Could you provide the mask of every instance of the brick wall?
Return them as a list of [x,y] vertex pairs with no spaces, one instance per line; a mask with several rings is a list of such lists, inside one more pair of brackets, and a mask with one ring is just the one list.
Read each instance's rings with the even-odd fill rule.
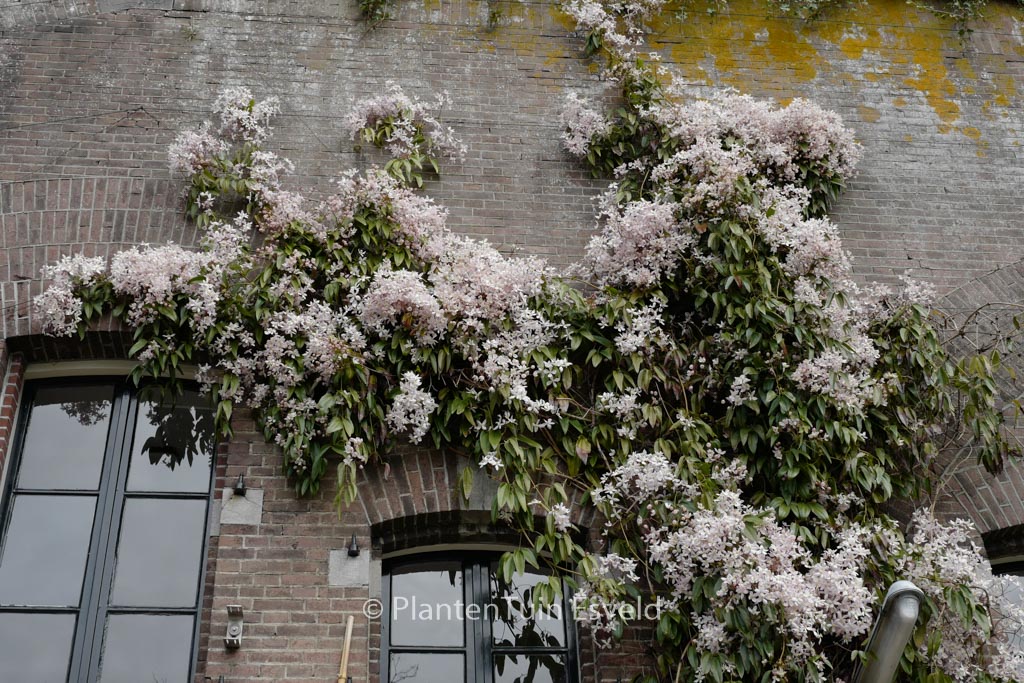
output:
[[[448,208],[453,229],[490,240],[502,249],[541,255],[564,267],[578,258],[591,230],[595,197],[605,183],[591,179],[559,147],[558,113],[566,90],[609,98],[594,66],[581,58],[581,42],[547,2],[399,0],[395,18],[372,30],[357,19],[356,0],[0,0],[0,341],[0,371],[10,367],[0,417],[0,458],[6,449],[22,357],[30,360],[114,356],[124,352],[118,334],[93,336],[86,342],[42,340],[30,309],[41,266],[73,251],[106,256],[133,243],[194,243],[197,235],[180,217],[179,186],[166,169],[165,149],[180,129],[203,121],[219,88],[247,84],[260,96],[279,95],[283,103],[273,147],[296,162],[296,185],[322,191],[340,170],[382,161],[375,151],[356,152],[339,124],[353,99],[382,92],[389,78],[421,97],[447,88],[454,104],[443,116],[470,146],[466,162],[448,165],[426,190]],[[697,93],[725,84],[775,100],[809,97],[841,113],[865,147],[861,170],[834,212],[860,278],[892,281],[909,269],[946,293],[945,310],[961,318],[982,303],[1022,301],[1024,238],[1024,166],[1022,162],[1024,53],[1020,11],[995,2],[963,46],[942,20],[910,10],[901,0],[873,0],[871,7],[831,11],[810,25],[773,17],[751,0],[735,0],[730,10],[711,18],[700,12],[656,26],[651,44]],[[459,464],[443,454],[408,449],[391,457],[389,469],[366,469],[357,502],[337,515],[330,480],[318,497],[298,500],[280,475],[280,458],[243,414],[235,420],[235,439],[222,447],[216,487],[225,511],[209,548],[199,675],[228,681],[334,681],[348,614],[357,618],[350,672],[355,682],[376,681],[380,626],[361,615],[362,602],[379,590],[379,555],[386,526],[395,519],[445,520],[459,528],[466,508],[484,508],[485,496],[464,505],[450,489]],[[983,532],[1024,523],[1024,478],[1016,468],[995,479],[959,464],[947,470],[941,510],[977,519]],[[582,643],[584,680],[612,683],[650,665],[645,648],[650,636],[641,629],[615,653],[597,653],[588,639]],[[231,653],[222,646],[229,603],[243,605],[247,619],[243,648]],[[341,552],[354,532],[365,551],[355,566]],[[242,473],[251,489],[244,502],[225,492]],[[485,538],[477,525],[464,527],[466,538]],[[1005,314],[987,322],[996,329],[1008,325]]]
[[[267,445],[250,418],[244,414],[233,421],[235,437],[226,447],[227,465],[217,489],[229,488],[240,473],[245,474],[247,485],[262,497],[262,512],[257,523],[221,523],[217,545],[209,630],[211,638],[204,675],[233,682],[260,679],[298,681],[332,681],[337,675],[348,615],[356,618],[349,672],[354,681],[376,680],[379,675],[380,622],[366,618],[362,610],[367,599],[380,597],[380,561],[382,552],[459,543],[509,543],[509,535],[489,526],[490,499],[478,493],[465,503],[453,487],[461,463],[451,455],[407,446],[387,458],[387,466],[364,469],[358,489],[360,496],[339,515],[333,500],[333,478],[325,481],[320,494],[310,499],[298,499],[280,473],[281,457],[277,449]],[[234,653],[219,646],[227,625],[227,606],[241,604],[246,615],[244,647]],[[361,549],[360,558],[350,559],[345,551],[354,533]],[[593,672],[595,655],[586,642],[582,653],[583,665]],[[582,527],[593,525],[591,516],[576,517]],[[612,655],[614,667],[622,664],[621,652]],[[487,480],[478,478],[477,486],[487,489]]]
[[23,376],[25,367],[24,358],[19,354],[11,354],[5,343],[0,342],[0,376],[3,382],[0,388],[0,475],[5,471],[6,457],[12,437],[23,383]]

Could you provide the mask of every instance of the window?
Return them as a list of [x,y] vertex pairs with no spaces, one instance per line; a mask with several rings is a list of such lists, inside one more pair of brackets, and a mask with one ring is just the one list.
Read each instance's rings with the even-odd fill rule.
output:
[[573,683],[578,680],[574,625],[568,597],[547,611],[533,611],[532,587],[548,577],[536,572],[518,576],[511,585],[496,580],[496,555],[462,557],[431,555],[409,560],[393,561],[384,567],[383,604],[387,606],[383,619],[381,667],[383,683]]
[[[1014,605],[1019,608],[1024,608],[1024,562],[1019,560],[1013,561],[1003,561],[999,558],[993,558],[992,563],[993,574],[1013,576],[1018,580],[1005,582],[1000,586],[1003,591],[1002,595],[991,596],[999,601]],[[1013,618],[1006,615],[997,615],[997,619],[1003,618],[1003,622],[1000,626],[1009,638],[1012,645],[1018,650],[1024,651],[1024,624],[1005,621],[1009,618]]]
[[27,385],[2,508],[0,547],[0,680],[39,683],[133,683],[146,682],[188,683],[195,657],[213,467],[213,417],[204,400],[192,391],[178,397],[170,407],[160,404],[121,381],[43,382]]
[[[1008,527],[991,530],[983,534],[983,543],[994,574],[1015,577],[1016,580],[1003,582],[1000,587],[1003,591],[1002,595],[992,595],[995,600],[1024,608],[1024,525],[1015,525]],[[996,614],[995,618],[1002,621],[999,628],[1008,635],[1012,645],[1020,650],[1024,650],[1024,623],[1013,623],[1007,619],[1017,620],[1014,614]]]

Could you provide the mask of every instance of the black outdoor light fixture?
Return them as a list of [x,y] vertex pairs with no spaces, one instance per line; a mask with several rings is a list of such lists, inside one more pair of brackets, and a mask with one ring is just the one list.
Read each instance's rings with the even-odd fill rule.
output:
[[247,489],[246,484],[244,478],[244,474],[239,474],[238,478],[234,485],[233,489],[234,495],[244,497],[246,493]]
[[353,533],[349,544],[347,550],[349,557],[356,557],[360,555],[360,550],[355,533]]

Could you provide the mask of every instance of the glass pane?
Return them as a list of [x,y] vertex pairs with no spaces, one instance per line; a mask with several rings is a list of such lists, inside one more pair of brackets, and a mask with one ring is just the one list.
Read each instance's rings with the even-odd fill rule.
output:
[[42,388],[37,391],[32,406],[24,444],[18,484],[21,488],[96,490],[99,484],[113,396],[113,386],[68,386]]
[[107,626],[101,662],[100,683],[187,683],[192,653],[193,617],[188,615],[156,615],[117,614],[109,616]]
[[75,624],[75,614],[38,614],[0,613],[0,681],[16,681],[30,683],[63,683],[66,679]]
[[125,505],[117,553],[117,560],[111,604],[122,606],[170,607],[195,607],[205,526],[206,500],[175,500],[127,499]]
[[495,654],[494,659],[495,683],[564,683],[566,666],[564,655],[545,654],[541,655],[507,654]]
[[463,580],[461,562],[451,561],[418,564],[400,568],[391,573],[391,603],[390,607],[391,633],[391,645],[440,646],[462,646],[464,634],[463,622],[465,607],[463,599]]
[[79,604],[96,500],[94,496],[55,496],[22,494],[15,498],[9,527],[0,562],[0,605],[38,605],[75,607]]
[[[994,603],[1011,604],[1018,608],[1024,608],[1024,578],[1020,569],[999,577],[999,582],[992,587],[989,594]],[[1012,622],[1010,616],[1001,616],[1000,627],[1007,635],[1012,651],[1024,651],[1024,623],[1020,623],[1015,618]],[[998,571],[999,567],[995,566],[993,570]]]
[[457,683],[465,680],[464,654],[420,653],[392,653],[390,657],[389,674],[389,683]]
[[165,405],[152,401],[140,401],[136,422],[127,489],[131,491],[162,491],[205,492],[209,490],[213,445],[213,414],[208,405],[208,400],[193,391],[176,398],[173,405]]
[[491,601],[494,607],[491,611],[493,641],[496,646],[521,647],[562,647],[566,641],[562,605],[558,603],[547,608],[533,609],[533,589],[536,584],[547,581],[547,576],[529,573],[515,577],[511,584],[500,583],[492,571],[491,578]]

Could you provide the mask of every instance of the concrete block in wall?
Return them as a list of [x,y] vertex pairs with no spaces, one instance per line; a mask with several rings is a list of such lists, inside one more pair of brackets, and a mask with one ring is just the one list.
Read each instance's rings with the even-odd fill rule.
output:
[[220,524],[259,525],[262,517],[264,493],[262,489],[247,489],[244,496],[238,496],[231,488],[224,489],[220,518]]
[[370,554],[366,551],[361,552],[357,557],[349,557],[347,549],[330,550],[328,561],[328,582],[330,586],[341,587],[369,586],[370,582]]

